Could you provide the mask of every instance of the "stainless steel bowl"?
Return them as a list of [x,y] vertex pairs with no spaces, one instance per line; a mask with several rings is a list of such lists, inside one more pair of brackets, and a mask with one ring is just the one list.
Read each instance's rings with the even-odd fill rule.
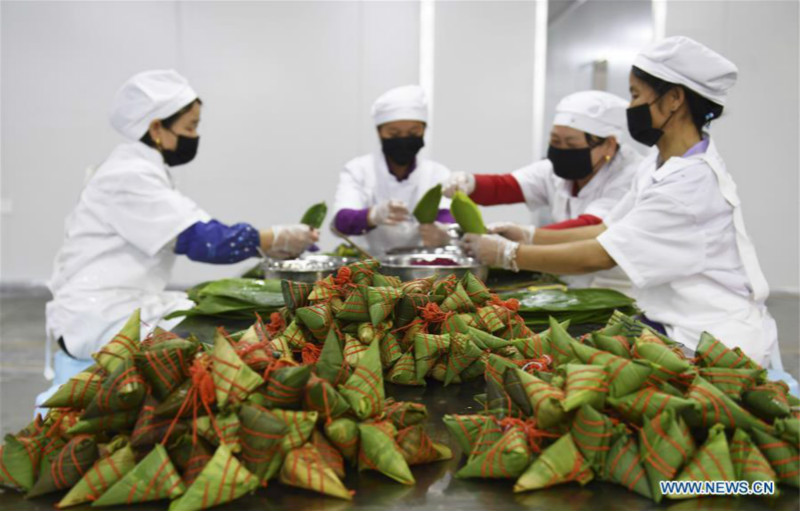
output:
[[466,254],[461,247],[453,244],[442,247],[431,248],[427,247],[399,247],[388,250],[386,254],[390,256],[393,255],[417,255],[421,254],[430,255],[440,255],[448,257],[454,256],[467,257]]
[[305,255],[298,259],[286,260],[265,259],[262,263],[265,279],[283,279],[301,282],[313,283],[335,273],[341,267],[356,261],[358,259],[321,255]]
[[[380,259],[381,267],[379,271],[383,274],[399,277],[402,281],[407,281],[429,277],[433,275],[440,276],[445,276],[449,274],[454,274],[459,278],[463,277],[467,272],[471,272],[482,280],[486,280],[488,273],[488,267],[479,263],[476,259],[460,253],[438,249],[430,249],[428,250],[419,250],[414,253],[408,253],[397,255],[388,255]],[[412,261],[419,260],[432,261],[438,258],[447,258],[455,261],[457,265],[415,265]]]

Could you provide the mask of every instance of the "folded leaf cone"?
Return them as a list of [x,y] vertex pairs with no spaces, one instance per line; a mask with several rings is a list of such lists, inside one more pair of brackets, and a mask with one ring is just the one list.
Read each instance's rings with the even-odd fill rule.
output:
[[746,430],[757,429],[768,430],[768,425],[754,416],[735,402],[727,395],[698,375],[690,386],[687,398],[695,401],[699,405],[694,408],[687,409],[686,414],[687,422],[694,427],[709,427],[719,422],[730,429],[740,427]]
[[128,319],[126,323],[120,331],[113,339],[106,344],[97,352],[91,355],[95,360],[103,369],[109,373],[114,372],[122,362],[131,358],[140,351],[140,328],[141,322],[140,309],[136,309]]
[[351,500],[352,496],[334,471],[323,459],[316,446],[307,444],[302,447],[294,449],[287,453],[286,458],[280,473],[280,482],[287,485],[313,491],[342,499]]
[[776,473],[781,483],[795,487],[800,487],[800,452],[796,446],[760,430],[756,429],[751,432],[751,437],[762,453],[769,461],[771,466]]
[[611,446],[611,442],[614,428],[611,420],[604,414],[587,405],[583,405],[577,412],[571,426],[570,431],[573,440],[583,456],[598,473],[602,473],[606,463],[606,458]]
[[500,432],[500,437],[496,438],[497,433],[486,429],[492,426],[487,425],[481,438],[478,442],[480,449],[474,449],[467,462],[456,474],[458,478],[468,478],[472,477],[505,479],[517,477],[524,472],[530,463],[531,455],[526,436],[522,429],[516,426],[511,426],[504,432]]
[[649,499],[653,498],[650,484],[641,457],[637,440],[626,433],[615,440],[608,454],[604,474],[607,479]]
[[275,476],[280,465],[272,461],[277,458],[282,459],[280,448],[282,442],[289,429],[285,422],[279,417],[263,408],[245,404],[240,408],[239,413],[241,424],[239,433],[242,450],[240,456],[243,464],[260,482]]
[[346,399],[327,381],[312,375],[306,386],[303,399],[303,407],[304,409],[318,412],[320,417],[324,419],[339,417],[350,409],[350,406]]
[[325,424],[324,429],[325,434],[328,439],[342,454],[344,458],[354,464],[357,460],[359,449],[359,430],[358,423],[351,419],[347,418],[340,418]]
[[126,474],[136,467],[135,453],[128,444],[107,456],[98,460],[55,506],[59,508],[65,508],[88,502],[95,501]]
[[403,455],[409,466],[421,464],[425,464],[452,458],[452,452],[446,445],[434,442],[420,423],[416,425],[410,426],[398,431],[396,438],[397,443]]
[[252,391],[264,383],[263,379],[248,366],[242,360],[227,340],[221,333],[217,332],[212,353],[212,377],[215,389],[217,406],[223,407],[228,403],[236,403],[243,402]]
[[468,415],[448,414],[443,417],[443,421],[452,436],[456,441],[463,453],[469,454],[472,450],[480,435],[486,423],[493,421],[493,418],[483,415]]
[[567,433],[543,451],[524,472],[515,483],[514,488],[515,493],[544,488],[573,481],[585,486],[594,476],[589,463],[583,456],[575,444],[571,435]]
[[608,374],[603,367],[591,365],[567,364],[565,368],[566,380],[565,397],[561,404],[566,412],[579,408],[582,404],[588,404],[598,409],[603,409],[608,391]]
[[268,408],[296,408],[300,406],[306,385],[311,377],[312,365],[301,365],[297,366],[282,367],[269,372],[265,385],[259,391],[264,397],[264,406]]
[[665,410],[670,409],[678,415],[683,414],[684,410],[697,408],[698,404],[694,401],[663,392],[656,388],[648,386],[619,398],[609,397],[607,403],[615,409],[627,420],[641,426],[646,420],[651,419]]
[[48,408],[71,408],[82,409],[89,405],[93,400],[107,374],[105,370],[100,366],[95,364],[74,376],[58,389],[42,406]]
[[680,417],[676,417],[672,410],[666,410],[646,423],[639,433],[642,461],[648,476],[653,497],[656,502],[660,502],[663,495],[659,485],[660,481],[670,481],[676,476],[681,466],[692,457],[695,451],[694,441],[684,420]]
[[88,435],[76,435],[60,449],[44,458],[41,462],[43,466],[38,478],[25,497],[30,498],[61,490],[69,489],[82,478],[95,462],[98,456],[98,451],[95,438]]
[[129,471],[96,500],[92,503],[93,507],[138,503],[164,499],[174,499],[180,496],[185,490],[182,480],[170,459],[166,449],[162,444],[156,444],[149,454],[138,463],[133,469]]
[[169,511],[197,511],[232,501],[256,489],[259,483],[257,478],[241,465],[226,446],[220,445],[214,455],[193,483],[186,490],[180,498],[171,502]]
[[389,424],[389,433],[386,428],[367,423],[360,423],[359,428],[360,445],[358,457],[359,471],[368,470],[375,470],[398,482],[404,484],[413,485],[415,480],[403,455],[393,438],[395,429]]
[[385,396],[383,380],[383,373],[380,358],[379,347],[377,343],[373,343],[369,347],[352,374],[344,384],[339,386],[339,392],[348,402],[354,414],[360,421],[380,414],[383,410]]
[[736,429],[730,444],[730,453],[735,473],[736,480],[749,482],[764,481],[778,482],[778,477],[775,471],[771,466],[769,461],[759,449],[748,434],[743,429]]
[[199,343],[187,341],[182,339],[170,339],[157,344],[134,355],[134,359],[141,374],[150,386],[155,397],[160,400],[165,398],[189,376],[189,369],[194,355],[200,347]]
[[144,399],[146,392],[146,384],[131,357],[120,362],[104,381],[82,415],[80,419],[91,419],[127,410],[138,409]]
[[[694,481],[736,481],[736,474],[731,459],[730,451],[724,428],[720,423],[710,428],[708,439],[688,462],[675,480],[679,482]],[[688,493],[667,495],[671,498],[688,498],[700,496],[695,494]]]

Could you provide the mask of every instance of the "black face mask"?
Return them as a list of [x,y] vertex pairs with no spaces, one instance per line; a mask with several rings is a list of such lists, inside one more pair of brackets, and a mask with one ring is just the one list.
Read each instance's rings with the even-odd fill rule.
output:
[[555,174],[563,179],[575,181],[588,177],[594,170],[591,160],[591,147],[587,148],[573,149],[560,149],[551,145],[548,149],[548,153],[547,158],[551,161]]
[[650,106],[658,101],[663,96],[659,96],[655,101],[629,108],[626,110],[629,133],[633,139],[643,144],[651,147],[656,144],[664,133],[663,129],[669,121],[674,113],[673,111],[659,129],[652,126],[652,116],[650,112]]
[[408,137],[386,138],[381,138],[382,150],[384,155],[395,164],[403,166],[410,165],[414,160],[417,154],[424,146],[424,142],[423,137],[413,136]]
[[175,134],[177,137],[177,144],[174,150],[161,149],[162,156],[166,164],[170,166],[176,166],[185,164],[193,160],[197,153],[199,142],[199,137],[187,137],[179,134]]

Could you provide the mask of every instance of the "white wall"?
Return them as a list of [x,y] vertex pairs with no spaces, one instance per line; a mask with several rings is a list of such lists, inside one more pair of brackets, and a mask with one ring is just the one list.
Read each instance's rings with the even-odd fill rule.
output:
[[[387,88],[418,81],[419,5],[412,2],[2,2],[2,206],[2,263],[0,277],[4,283],[49,279],[53,258],[63,237],[63,220],[76,203],[86,167],[100,162],[120,139],[107,123],[107,112],[114,92],[128,76],[147,68],[174,67],[187,76],[204,101],[200,151],[196,161],[176,172],[180,188],[221,221],[248,221],[260,226],[298,221],[306,206],[323,199],[331,203],[340,167],[349,159],[375,148],[377,138],[368,113],[373,100]],[[211,266],[180,259],[172,280],[180,285],[239,273],[254,262],[231,266]],[[325,232],[322,245],[331,248],[336,242]]]
[[[546,91],[545,96],[546,147],[557,103],[568,94],[595,88],[592,79],[593,62],[603,60],[607,62],[607,86],[603,89],[628,100],[628,76],[633,60],[639,49],[653,40],[652,4],[650,0],[590,0],[585,2],[575,2],[551,21],[548,27]],[[548,209],[543,207],[534,219],[539,225],[552,222]],[[647,149],[624,134],[620,141],[643,153]]]
[[704,43],[727,57],[738,66],[740,74],[721,119],[712,123],[712,134],[737,184],[749,235],[754,241],[762,267],[773,290],[798,292],[798,237],[800,212],[798,208],[798,176],[800,172],[798,114],[800,107],[798,100],[800,56],[798,52],[798,2],[759,0],[755,1],[668,1],[667,7],[666,35],[686,35]]
[[[437,2],[435,18],[435,139],[431,157],[457,171],[488,173],[509,172],[532,162],[533,62],[534,46],[535,2],[485,2]],[[483,209],[486,222],[514,219],[527,222],[529,215],[527,209],[521,205],[512,207],[504,206]]]
[[[63,220],[76,202],[86,167],[100,162],[120,139],[107,123],[107,111],[115,89],[131,74],[147,68],[175,67],[188,76],[204,100],[201,150],[197,161],[178,172],[180,187],[222,221],[248,221],[258,225],[297,221],[308,204],[324,199],[331,203],[338,172],[343,162],[376,147],[376,135],[368,114],[373,99],[390,87],[419,81],[419,3],[411,2],[160,2],[0,2],[0,102],[0,211],[0,282],[45,281],[63,235]],[[740,187],[748,225],[772,288],[798,290],[798,3],[762,0],[668,2],[667,34],[687,33],[729,56],[743,72],[724,117],[714,125],[714,134]],[[477,172],[507,172],[532,161],[534,32],[536,9],[534,1],[450,1],[435,3],[434,136],[428,155],[453,169]],[[588,0],[549,28],[546,124],[550,125],[554,105],[561,96],[587,86],[586,62],[601,57],[609,59],[609,91],[626,95],[625,73],[637,49],[650,37],[649,0]],[[228,268],[181,261],[173,277],[179,285],[238,273],[251,262]],[[486,220],[528,219],[524,206],[488,208]],[[336,245],[326,232],[323,247]]]
[[652,41],[653,35],[651,0],[591,0],[584,3],[578,3],[551,22],[548,28],[546,95],[546,121],[549,129],[553,119],[556,104],[565,96],[574,92],[593,88],[591,78],[592,62],[596,60],[606,60],[608,64],[608,86],[605,90],[628,100],[628,77],[633,60],[639,49]]

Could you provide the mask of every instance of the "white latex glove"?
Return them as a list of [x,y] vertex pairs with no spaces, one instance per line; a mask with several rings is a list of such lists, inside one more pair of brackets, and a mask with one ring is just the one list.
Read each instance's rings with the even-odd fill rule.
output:
[[403,222],[409,220],[409,211],[407,205],[402,201],[392,199],[380,203],[370,209],[368,215],[368,222],[371,226],[386,225],[395,225]]
[[447,224],[437,222],[429,224],[419,224],[419,232],[423,246],[428,247],[440,247],[448,245],[450,241],[450,236],[447,230]]
[[533,244],[533,239],[536,227],[532,225],[521,225],[510,222],[498,222],[487,225],[487,230],[492,234],[498,234],[508,239],[526,245]]
[[516,262],[516,256],[520,244],[496,234],[480,235],[468,233],[462,238],[462,244],[467,253],[478,259],[482,263],[494,267],[499,267],[517,272],[519,269]]
[[269,249],[266,253],[269,257],[280,259],[296,258],[319,239],[319,232],[315,229],[303,224],[296,224],[294,225],[281,225],[272,227],[273,237],[273,241]]
[[452,172],[442,184],[442,192],[445,197],[452,198],[456,191],[461,191],[470,196],[475,191],[476,183],[474,175],[466,172]]

